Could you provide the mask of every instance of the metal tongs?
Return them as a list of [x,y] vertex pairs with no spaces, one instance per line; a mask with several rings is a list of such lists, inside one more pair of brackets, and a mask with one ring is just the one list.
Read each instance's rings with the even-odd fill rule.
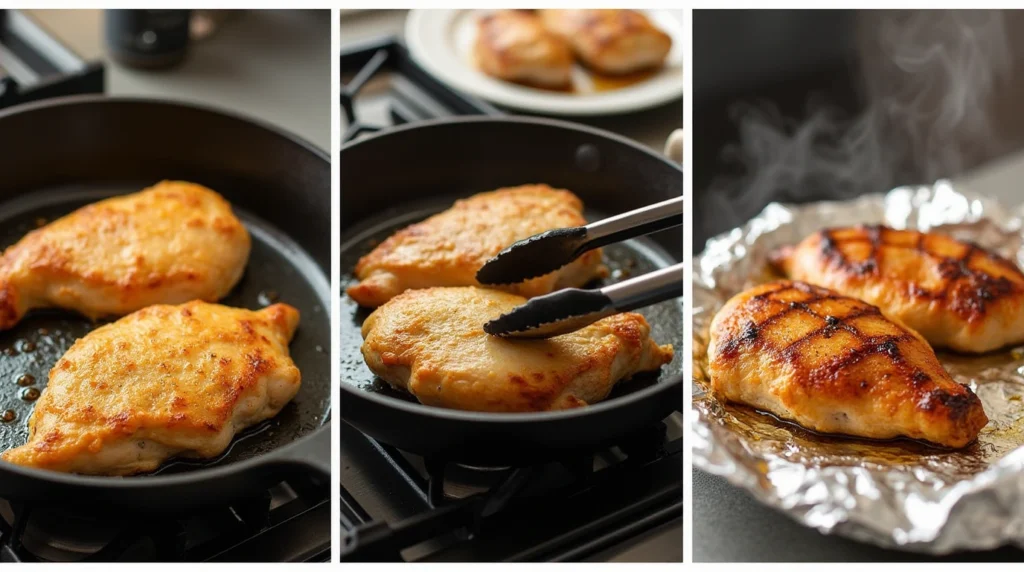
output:
[[[565,289],[537,297],[484,325],[485,332],[492,335],[514,338],[546,338],[575,331],[610,315],[683,296],[683,264],[679,263],[644,275],[598,289]],[[492,285],[513,284],[550,273],[568,264],[585,252],[599,247],[681,225],[683,221],[683,198],[679,197],[579,227],[551,230],[517,242],[490,260],[478,271],[476,278],[482,284]]]

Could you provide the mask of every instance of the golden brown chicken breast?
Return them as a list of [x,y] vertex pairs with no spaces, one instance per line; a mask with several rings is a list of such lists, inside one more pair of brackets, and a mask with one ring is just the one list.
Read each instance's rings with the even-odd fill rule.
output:
[[673,351],[670,345],[659,346],[649,338],[649,325],[641,315],[628,313],[611,316],[575,332],[543,340],[512,340],[486,335],[482,325],[526,301],[514,294],[474,287],[409,290],[373,312],[364,322],[362,354],[371,370],[393,386],[406,389],[426,405],[466,410],[498,412],[529,412],[579,407],[605,399],[615,384],[640,372],[656,370],[673,359]]
[[500,10],[481,17],[478,21],[474,52],[478,66],[484,73],[500,79],[538,87],[563,89],[571,86],[571,71],[574,60],[571,50],[565,40],[545,29],[536,14],[520,10]]
[[671,37],[653,25],[644,14],[631,10],[600,10],[551,9],[539,11],[544,27],[568,41],[577,56],[588,66],[602,73],[613,75],[624,74],[661,66],[671,49],[672,42]]
[[877,307],[826,289],[799,282],[782,281],[754,287],[730,299],[712,321],[709,348],[709,370],[713,392],[722,399],[752,406],[816,431],[882,439],[903,436],[957,448],[970,444],[988,421],[980,400],[969,388],[953,381],[921,336],[895,320],[888,319]]
[[10,328],[31,309],[53,307],[73,310],[91,318],[123,315],[156,303],[180,303],[195,299],[215,301],[225,296],[242,276],[250,251],[250,235],[223,198],[212,190],[190,183],[165,181],[138,193],[108,199],[87,206],[34,231],[6,250],[0,260],[0,329]]
[[299,391],[301,374],[289,356],[288,345],[299,323],[298,310],[280,303],[257,312],[195,301],[179,306],[158,305],[149,307],[95,330],[76,342],[52,368],[47,386],[38,401],[29,422],[29,443],[2,454],[5,461],[27,466],[58,471],[100,475],[126,475],[154,470],[164,461],[175,456],[210,458],[223,453],[237,432],[276,415]]
[[[361,281],[347,289],[347,294],[363,306],[377,307],[405,290],[437,286],[456,286],[479,285],[475,274],[491,258],[518,240],[552,229],[585,225],[582,202],[569,191],[554,189],[546,185],[526,185],[482,193],[456,202],[452,208],[395,233],[358,262],[354,272]],[[586,253],[558,271],[517,284],[501,288],[528,297],[542,295],[557,289],[582,285],[595,278],[606,275],[607,270],[601,263],[602,253],[596,249]]]
[[781,250],[774,261],[789,278],[821,285],[881,307],[888,315],[898,319],[924,336],[932,345],[964,352],[985,352],[1024,341],[1024,275],[1012,262],[975,245],[961,242],[942,234],[893,229],[878,225],[828,229],[810,236],[794,248]]

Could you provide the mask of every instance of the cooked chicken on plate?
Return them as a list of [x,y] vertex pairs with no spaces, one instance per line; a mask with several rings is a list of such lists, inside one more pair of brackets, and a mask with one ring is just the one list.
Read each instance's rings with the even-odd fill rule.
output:
[[92,318],[123,315],[157,303],[180,303],[195,299],[215,301],[225,296],[242,276],[250,251],[250,235],[233,213],[228,202],[212,190],[190,183],[165,181],[138,193],[108,199],[87,206],[34,231],[6,250],[0,260],[0,329],[12,328],[30,309],[54,307],[72,310]]
[[29,422],[29,443],[2,454],[5,461],[36,468],[95,475],[127,475],[155,470],[163,461],[176,456],[211,458],[223,453],[237,432],[276,415],[300,389],[300,372],[289,357],[288,345],[299,323],[299,312],[286,304],[276,304],[258,312],[195,301],[178,306],[154,305],[99,328],[78,340],[52,368],[47,386],[38,401]]
[[986,352],[1024,341],[1024,276],[1014,263],[978,246],[958,241],[943,234],[894,229],[878,226],[858,226],[824,230],[808,237],[794,248],[782,250],[776,258],[777,265],[789,278],[821,285],[881,307],[887,315],[897,318],[918,332],[933,345],[963,352]]
[[[358,262],[354,272],[361,281],[347,289],[347,294],[362,306],[377,307],[405,290],[440,286],[459,286],[478,285],[475,274],[488,260],[513,243],[548,230],[585,225],[582,202],[569,191],[554,189],[546,185],[525,185],[482,193],[456,202],[452,208],[399,231],[384,241]],[[504,288],[527,297],[542,295],[561,288],[579,286],[606,274],[608,270],[601,264],[602,252],[597,248],[586,253],[558,271]]]
[[645,15],[633,10],[600,10],[551,9],[539,11],[544,27],[568,41],[576,55],[588,66],[605,74],[613,75],[630,73],[663,65],[672,45],[671,37],[653,25]]
[[574,59],[571,50],[565,40],[545,29],[536,14],[520,10],[500,10],[479,18],[477,25],[477,33],[474,49],[477,64],[484,73],[505,80],[546,88],[567,88],[571,83],[571,72]]
[[404,293],[373,312],[364,322],[362,353],[370,369],[390,384],[408,391],[426,405],[457,409],[494,412],[522,412],[564,409],[583,406],[605,399],[616,383],[639,372],[654,371],[672,360],[673,352],[671,345],[659,346],[649,338],[649,325],[640,314],[626,313],[611,316],[575,332],[543,340],[510,340],[487,335],[482,328],[484,323],[523,303],[525,299],[514,294],[474,287],[416,289]]
[[730,299],[712,321],[709,348],[709,369],[712,391],[720,398],[766,411],[815,431],[881,439],[908,437],[956,448],[972,443],[988,421],[980,399],[968,388],[952,379],[921,335],[871,305],[827,289],[800,282],[781,281],[754,287]]

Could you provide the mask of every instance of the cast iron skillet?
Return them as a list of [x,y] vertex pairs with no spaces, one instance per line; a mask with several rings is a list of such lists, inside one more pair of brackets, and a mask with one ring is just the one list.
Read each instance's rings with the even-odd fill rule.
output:
[[[619,213],[680,195],[683,187],[681,168],[628,140],[606,132],[562,121],[516,117],[474,117],[415,123],[343,145],[340,157],[342,239],[341,254],[341,391],[338,406],[341,418],[374,438],[407,451],[440,460],[490,466],[526,465],[559,458],[569,451],[597,449],[663,419],[682,405],[682,301],[667,302],[644,310],[656,341],[675,345],[677,357],[656,376],[621,383],[606,402],[570,411],[515,414],[467,412],[424,406],[375,379],[362,360],[360,325],[370,311],[360,308],[342,292],[354,278],[351,273],[358,258],[395,230],[450,206],[455,198],[500,187],[529,183],[543,183],[572,190],[585,202],[589,219]],[[606,261],[621,272],[636,274],[682,260],[682,230],[675,229],[606,249]]]
[[[137,191],[163,179],[182,179],[204,184],[225,196],[251,232],[254,247],[243,279],[222,304],[257,309],[276,298],[300,309],[301,324],[289,349],[302,374],[302,387],[297,397],[276,418],[246,432],[223,457],[207,462],[171,462],[152,475],[122,478],[92,477],[29,469],[0,461],[0,498],[46,502],[70,508],[100,506],[105,511],[159,513],[185,511],[216,503],[223,503],[266,489],[293,471],[311,471],[329,481],[330,440],[328,422],[330,406],[329,356],[330,166],[328,156],[307,143],[267,125],[210,109],[166,102],[88,96],[58,99],[15,107],[0,115],[0,246],[7,247],[37,225],[108,195]],[[96,326],[66,311],[33,312],[15,328],[0,334],[0,410],[13,409],[17,419],[0,425],[0,450],[25,442],[31,405],[21,394],[30,389],[44,389],[49,368],[74,341]],[[35,386],[24,386],[23,373],[35,377]]]

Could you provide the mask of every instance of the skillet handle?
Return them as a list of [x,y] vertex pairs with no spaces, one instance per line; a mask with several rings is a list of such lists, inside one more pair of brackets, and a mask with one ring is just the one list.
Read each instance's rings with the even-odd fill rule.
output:
[[314,473],[329,482],[331,474],[331,422],[329,421],[313,434],[303,439],[294,446],[289,448],[275,459],[275,464],[281,465],[287,469],[296,470],[308,473]]

